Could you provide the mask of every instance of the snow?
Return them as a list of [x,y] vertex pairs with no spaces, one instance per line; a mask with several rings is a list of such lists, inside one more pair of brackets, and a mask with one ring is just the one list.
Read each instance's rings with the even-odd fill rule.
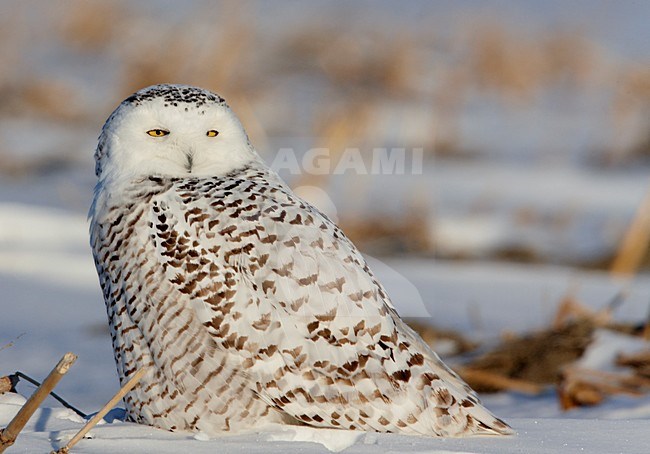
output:
[[[115,419],[110,423],[98,425],[74,448],[73,452],[111,453],[118,452],[142,453],[190,451],[196,453],[226,452],[233,453],[265,453],[331,452],[362,453],[390,452],[449,453],[567,453],[645,453],[650,440],[644,420],[602,420],[530,418],[517,418],[510,421],[518,434],[511,437],[480,437],[460,439],[443,439],[303,427],[271,426],[246,434],[230,435],[209,439],[204,436],[185,433],[172,433]],[[83,422],[69,410],[53,408],[42,408],[37,411],[19,437],[14,447],[9,452],[47,452],[65,445],[82,426]],[[5,426],[18,409],[22,400],[11,395],[1,395],[0,400],[0,426]]]
[[631,336],[603,329],[598,329],[594,334],[594,339],[582,356],[575,364],[578,367],[600,371],[619,372],[626,369],[615,366],[615,359],[619,354],[626,355],[638,353],[649,349],[650,343],[637,336]]
[[87,239],[89,229],[84,215],[67,213],[63,211],[17,204],[0,203],[0,216],[4,221],[0,226],[0,272],[11,275],[30,277],[74,288],[94,289],[96,285],[96,275]]

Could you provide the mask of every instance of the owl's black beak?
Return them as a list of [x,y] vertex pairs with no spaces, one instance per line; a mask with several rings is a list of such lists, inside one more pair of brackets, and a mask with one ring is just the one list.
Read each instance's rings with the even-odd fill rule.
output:
[[188,172],[188,173],[192,173],[193,161],[193,152],[189,151],[191,152],[186,153],[186,166],[185,166]]

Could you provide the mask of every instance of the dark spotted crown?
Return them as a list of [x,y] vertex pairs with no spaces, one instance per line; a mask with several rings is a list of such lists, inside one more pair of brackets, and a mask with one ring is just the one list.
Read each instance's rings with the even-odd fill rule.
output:
[[123,104],[128,104],[139,105],[151,100],[157,99],[161,99],[165,102],[165,106],[171,105],[176,106],[179,104],[190,104],[197,108],[213,103],[225,105],[225,100],[217,94],[201,88],[185,85],[161,84],[144,88],[140,90],[124,100]]

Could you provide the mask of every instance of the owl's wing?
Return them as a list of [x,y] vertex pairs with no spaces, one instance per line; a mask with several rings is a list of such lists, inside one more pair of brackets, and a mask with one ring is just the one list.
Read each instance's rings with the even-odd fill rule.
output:
[[[185,212],[170,225],[175,238],[192,233],[185,243],[184,273],[170,274],[168,279],[189,296],[196,314],[223,350],[238,355],[260,398],[276,409],[308,424],[370,430],[452,435],[467,432],[500,432],[493,428],[496,419],[480,406],[473,392],[441,362],[416,334],[401,321],[382,286],[378,283],[359,251],[327,217],[279,184],[234,178],[229,184],[179,188],[177,197],[167,201],[172,212]],[[178,245],[167,244],[169,251]],[[175,199],[179,206],[172,210]]]

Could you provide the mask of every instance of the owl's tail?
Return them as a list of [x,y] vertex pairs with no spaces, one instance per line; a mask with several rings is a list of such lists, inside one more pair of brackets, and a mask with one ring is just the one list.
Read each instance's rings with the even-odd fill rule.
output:
[[[402,332],[409,337],[409,341],[421,351],[425,359],[417,373],[416,389],[423,393],[419,397],[424,399],[425,406],[422,416],[426,422],[416,429],[425,435],[433,433],[440,436],[453,437],[462,437],[476,435],[512,435],[516,432],[506,423],[492,414],[489,410],[482,405],[477,395],[455,372],[448,368],[418,335],[407,326],[403,326]],[[419,392],[411,389],[410,392]]]

